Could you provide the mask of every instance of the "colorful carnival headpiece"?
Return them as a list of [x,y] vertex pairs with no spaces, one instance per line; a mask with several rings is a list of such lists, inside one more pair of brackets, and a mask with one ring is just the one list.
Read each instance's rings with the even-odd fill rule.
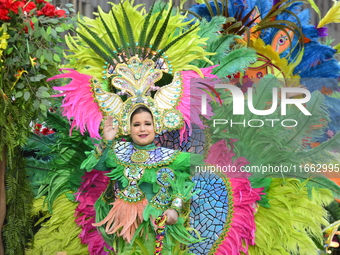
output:
[[[190,21],[185,21],[186,16],[174,11],[169,4],[152,5],[147,15],[144,9],[138,10],[139,6],[132,6],[129,0],[118,4],[114,4],[110,13],[105,13],[99,8],[97,19],[83,18],[80,22],[76,37],[69,36],[66,38],[71,54],[67,56],[72,64],[72,68],[69,73],[58,75],[53,78],[71,78],[72,82],[66,86],[53,88],[65,92],[57,96],[66,95],[62,106],[64,110],[63,114],[72,120],[72,128],[78,127],[82,133],[87,129],[92,137],[100,137],[98,131],[101,121],[111,114],[119,124],[118,135],[128,135],[130,131],[130,115],[139,105],[144,105],[153,113],[156,134],[166,130],[173,130],[182,128],[185,121],[188,125],[189,111],[187,102],[182,102],[184,96],[185,85],[183,81],[184,70],[192,70],[196,72],[198,77],[204,77],[206,72],[189,63],[198,59],[209,61],[206,56],[214,54],[204,51],[203,45],[207,39],[198,35],[198,27]],[[189,88],[185,92],[189,94]]]
[[[181,128],[183,121],[182,115],[180,111],[174,109],[178,102],[182,92],[181,74],[179,72],[174,75],[173,81],[169,84],[160,88],[154,84],[161,79],[164,73],[160,70],[155,68],[155,64],[150,58],[142,61],[137,57],[131,57],[126,64],[117,64],[115,68],[116,75],[112,80],[112,84],[119,92],[115,94],[107,92],[102,89],[98,80],[94,79],[93,81],[95,98],[100,106],[102,111],[107,115],[113,116],[118,120],[121,134],[128,135],[130,131],[130,116],[138,107],[142,105],[150,109],[153,116],[155,132],[159,134],[163,130],[172,130]],[[128,96],[124,103],[121,96]],[[157,91],[153,98],[151,95],[153,91]]]

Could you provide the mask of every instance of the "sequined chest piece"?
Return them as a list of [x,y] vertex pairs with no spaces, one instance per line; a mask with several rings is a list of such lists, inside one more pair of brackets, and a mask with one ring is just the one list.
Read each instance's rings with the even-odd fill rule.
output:
[[[154,165],[161,165],[163,161],[165,166],[169,161],[170,163],[179,152],[165,148],[157,148],[149,150],[138,150],[130,143],[117,143],[115,147],[117,160],[125,166],[124,175],[127,179],[129,183],[128,183],[127,187],[119,192],[118,196],[128,202],[137,202],[145,198],[145,195],[138,185],[139,180],[142,178],[146,170],[145,166]],[[157,194],[150,200],[150,204],[158,209],[164,210],[168,208],[171,202],[171,195],[169,192],[170,184],[170,180],[175,180],[174,170],[168,167],[160,167],[156,173],[156,181],[160,188]]]

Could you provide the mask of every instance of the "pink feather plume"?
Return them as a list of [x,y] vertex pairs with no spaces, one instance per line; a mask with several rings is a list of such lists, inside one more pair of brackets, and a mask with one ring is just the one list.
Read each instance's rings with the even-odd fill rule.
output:
[[57,95],[53,95],[53,97],[57,97],[64,96],[63,103],[61,106],[63,109],[63,116],[67,116],[68,120],[72,122],[70,131],[70,135],[72,134],[72,130],[76,127],[83,135],[86,130],[89,132],[91,138],[101,139],[99,132],[100,125],[103,115],[98,105],[94,100],[90,81],[92,77],[88,75],[82,74],[72,69],[60,69],[70,71],[67,73],[63,73],[55,76],[48,79],[48,81],[61,78],[69,78],[73,80],[70,83],[64,86],[58,87],[53,87],[53,89],[62,91],[63,92]]
[[90,171],[92,172],[88,172],[82,177],[83,181],[76,195],[77,195],[76,199],[79,203],[75,211],[76,223],[83,229],[79,236],[81,240],[81,242],[88,245],[89,255],[107,255],[110,253],[103,250],[105,246],[108,250],[113,249],[107,245],[102,237],[98,231],[97,228],[92,225],[95,221],[95,217],[96,213],[94,205],[97,200],[100,196],[105,190],[110,180],[111,179],[103,174],[107,173],[107,172],[95,170]]
[[[191,135],[192,129],[192,124],[197,124],[201,128],[205,127],[202,122],[200,118],[201,110],[202,94],[207,94],[204,90],[210,90],[205,84],[212,87],[219,81],[217,76],[212,74],[212,69],[217,66],[213,66],[206,68],[200,68],[205,78],[206,79],[202,79],[198,73],[194,71],[182,71],[183,91],[181,99],[179,105],[175,108],[182,113],[185,123],[183,127],[180,131],[180,143],[188,139],[187,132],[187,127],[189,130],[189,136]],[[207,106],[207,115],[204,116],[208,119],[213,115],[211,107],[208,103]],[[207,102],[210,102],[212,100],[208,94],[207,96]]]

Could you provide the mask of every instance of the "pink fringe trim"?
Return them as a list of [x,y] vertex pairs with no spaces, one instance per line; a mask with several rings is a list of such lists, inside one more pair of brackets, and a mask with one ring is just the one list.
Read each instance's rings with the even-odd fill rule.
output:
[[[241,255],[241,252],[248,254],[248,245],[255,245],[255,234],[256,226],[254,216],[256,209],[256,201],[260,201],[263,188],[252,188],[250,181],[246,178],[250,175],[240,172],[232,173],[229,172],[225,173],[228,178],[231,176],[234,178],[229,179],[232,188],[233,198],[232,197],[233,204],[233,208],[231,223],[225,238],[216,250],[215,255]],[[240,157],[233,161],[233,157],[236,155],[232,150],[234,146],[230,143],[230,148],[227,147],[225,140],[222,140],[212,145],[207,156],[206,163],[214,165],[225,166],[234,166],[238,172],[242,168],[240,167],[250,163],[245,158]],[[231,143],[237,141],[236,139],[231,139]]]
[[144,200],[134,203],[125,201],[121,199],[118,199],[112,203],[113,207],[105,218],[101,221],[97,223],[93,224],[93,226],[101,226],[106,224],[106,230],[105,228],[106,233],[111,234],[115,233],[119,236],[122,236],[126,241],[130,243],[134,235],[136,230],[140,224],[143,220],[143,212],[148,202],[146,198],[142,199]]
[[[207,84],[214,87],[214,84],[218,82],[218,80],[214,81],[211,79],[202,79],[198,73],[194,71],[182,71],[183,91],[182,96],[180,100],[180,104],[175,108],[181,112],[184,118],[185,124],[180,131],[180,143],[188,140],[187,131],[187,125],[189,130],[189,136],[191,135],[192,129],[191,123],[196,124],[202,128],[205,127],[202,122],[199,116],[201,113],[201,98],[202,94],[206,94],[203,89],[209,90],[207,87],[197,82],[201,82]],[[214,78],[219,79],[216,75],[211,74],[212,70],[216,66],[212,66],[207,68],[200,68],[205,78]],[[204,116],[209,119],[209,117],[213,115],[212,110],[209,104],[207,104],[207,115]],[[207,102],[211,101],[210,97],[211,96],[207,95]],[[191,78],[196,78],[195,80]]]
[[107,255],[110,253],[103,250],[105,246],[109,250],[113,249],[107,245],[96,228],[92,225],[95,221],[95,214],[96,214],[94,206],[95,203],[102,193],[105,191],[110,180],[110,178],[104,175],[106,172],[95,170],[90,171],[92,172],[88,172],[82,177],[83,181],[78,191],[76,199],[79,203],[75,211],[75,222],[82,228],[82,232],[78,235],[80,239],[83,244],[87,244],[90,255]]
[[60,69],[69,71],[69,73],[63,73],[55,76],[48,79],[48,81],[61,78],[71,78],[72,80],[69,84],[59,87],[53,87],[53,89],[63,91],[61,94],[55,95],[53,97],[65,96],[62,106],[63,110],[63,115],[67,117],[69,121],[72,121],[70,132],[70,136],[71,136],[73,128],[77,127],[77,131],[79,129],[82,135],[87,129],[89,133],[91,138],[101,139],[99,132],[100,124],[103,117],[102,113],[98,105],[94,100],[90,80],[92,77],[88,75],[82,74],[72,69]]

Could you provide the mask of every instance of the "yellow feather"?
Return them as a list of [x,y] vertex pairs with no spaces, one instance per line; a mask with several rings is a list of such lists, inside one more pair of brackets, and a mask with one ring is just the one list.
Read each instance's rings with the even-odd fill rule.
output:
[[286,255],[290,254],[309,255],[318,255],[317,248],[314,243],[312,237],[321,242],[322,236],[321,225],[328,225],[325,219],[327,213],[323,206],[329,204],[332,200],[332,194],[327,190],[322,189],[314,190],[313,189],[311,199],[308,195],[306,186],[306,182],[302,183],[296,179],[284,179],[274,178],[267,193],[268,195],[270,206],[269,208],[259,207],[258,211],[255,216],[256,226],[255,241],[256,245],[249,248],[249,255],[271,255],[275,254]]
[[323,27],[327,24],[332,23],[340,23],[340,2],[336,1],[333,0],[334,3],[330,10],[328,11],[326,15],[322,18],[317,27],[319,27],[317,28]]
[[251,38],[250,43],[250,47],[256,50],[257,53],[265,56],[276,66],[281,70],[281,72],[285,78],[289,77],[291,78],[295,78],[295,80],[299,79],[299,75],[293,75],[294,68],[299,64],[302,58],[301,52],[300,54],[297,58],[295,62],[291,63],[290,64],[286,58],[281,58],[279,54],[272,49],[271,45],[266,45],[262,39],[258,38]]
[[338,54],[340,53],[340,43],[335,46],[332,48],[336,49]]
[[41,227],[34,237],[33,247],[26,250],[25,255],[32,255],[42,254],[47,255],[54,255],[60,251],[65,251],[69,254],[80,255],[90,254],[88,252],[87,245],[82,244],[78,236],[82,230],[74,221],[74,211],[77,205],[77,203],[72,202],[63,194],[55,200],[53,207],[53,215],[50,215],[47,210],[47,205],[43,206],[44,197],[35,200],[33,207],[33,214],[38,215],[40,211],[45,215],[41,218],[45,218],[52,216],[49,220],[41,224]]

